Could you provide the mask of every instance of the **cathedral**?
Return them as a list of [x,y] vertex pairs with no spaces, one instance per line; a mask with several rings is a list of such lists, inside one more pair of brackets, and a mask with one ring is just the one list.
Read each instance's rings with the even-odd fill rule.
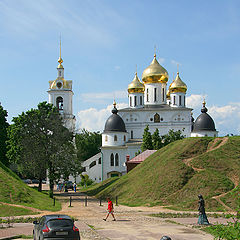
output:
[[[83,162],[82,165],[86,171],[82,174],[87,174],[93,181],[100,182],[111,177],[124,175],[127,171],[126,165],[126,161],[135,157],[135,153],[139,152],[141,148],[143,132],[147,124],[151,133],[158,129],[160,135],[166,135],[171,129],[175,131],[180,130],[185,137],[198,137],[207,136],[216,137],[218,133],[215,128],[215,124],[211,116],[207,114],[207,110],[205,100],[201,112],[195,122],[192,116],[192,109],[186,106],[186,98],[187,86],[182,80],[178,71],[176,78],[167,86],[169,80],[169,76],[167,70],[157,62],[156,54],[154,54],[154,58],[148,67],[142,72],[142,82],[139,78],[136,72],[132,81],[128,86],[128,107],[123,109],[117,109],[117,103],[114,101],[112,113],[107,120],[102,135],[102,143],[101,152]],[[75,132],[75,116],[73,115],[72,104],[73,91],[72,90],[72,81],[64,79],[64,74],[63,61],[61,57],[61,42],[60,45],[60,56],[58,60],[57,73],[57,77],[54,81],[49,81],[49,88],[48,92],[49,98],[49,102],[58,108],[63,117],[64,124],[70,131]]]

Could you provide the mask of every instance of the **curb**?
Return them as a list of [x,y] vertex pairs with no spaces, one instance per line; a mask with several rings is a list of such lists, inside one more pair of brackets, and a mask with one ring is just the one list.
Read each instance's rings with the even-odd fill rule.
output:
[[13,235],[11,236],[5,237],[1,237],[0,240],[8,240],[21,238],[22,235]]

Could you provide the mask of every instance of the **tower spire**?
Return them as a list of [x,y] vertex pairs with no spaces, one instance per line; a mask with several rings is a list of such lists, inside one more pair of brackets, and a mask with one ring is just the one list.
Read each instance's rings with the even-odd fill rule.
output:
[[60,36],[60,53],[58,61],[59,64],[57,68],[63,68],[62,63],[63,63],[63,59],[61,57],[61,33]]

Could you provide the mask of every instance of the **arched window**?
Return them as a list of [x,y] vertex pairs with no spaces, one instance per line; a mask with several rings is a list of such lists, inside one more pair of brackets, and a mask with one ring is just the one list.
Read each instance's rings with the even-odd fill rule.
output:
[[124,134],[124,143],[126,140],[126,136]]
[[180,95],[179,97],[179,104],[181,107],[182,103],[182,99]]
[[174,96],[173,99],[173,104],[176,105],[176,96]]
[[114,135],[114,141],[117,141],[117,135]]
[[60,97],[57,97],[56,102],[56,106],[60,112],[61,111],[63,110],[63,98],[59,96]]
[[133,130],[131,130],[131,139],[133,139]]
[[165,96],[164,93],[165,95],[164,89],[163,87],[162,90],[162,100],[164,103],[165,97]]
[[155,123],[159,123],[160,121],[160,116],[157,112],[154,116],[154,121]]
[[147,102],[149,102],[149,89],[147,89],[146,94],[147,98]]
[[132,97],[130,95],[130,106],[132,106]]
[[110,166],[114,166],[114,154],[112,153],[110,157]]
[[108,136],[106,134],[105,138],[105,142],[109,141],[108,140]]
[[184,107],[186,105],[185,100],[185,95],[184,98]]
[[117,152],[115,155],[115,166],[119,166],[119,156]]
[[140,105],[142,105],[143,101],[142,100],[142,96],[140,96]]
[[137,104],[137,96],[134,96],[134,106],[138,105]]

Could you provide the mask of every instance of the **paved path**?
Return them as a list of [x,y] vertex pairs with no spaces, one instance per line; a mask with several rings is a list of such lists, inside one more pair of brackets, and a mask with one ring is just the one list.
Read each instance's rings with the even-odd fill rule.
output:
[[[69,202],[64,202],[62,210],[58,213],[67,214],[77,218],[76,225],[79,227],[82,240],[129,240],[148,240],[159,239],[164,235],[168,235],[174,240],[213,240],[212,236],[201,231],[195,228],[197,220],[196,218],[184,218],[164,219],[148,216],[152,213],[165,212],[175,212],[172,210],[165,209],[161,207],[137,207],[115,206],[115,213],[117,220],[116,222],[112,221],[111,216],[109,218],[106,222],[102,220],[106,214],[107,203],[103,202],[103,206],[99,206],[99,202],[94,199],[89,199],[87,208],[84,205],[84,197],[78,194],[68,193],[73,195],[73,199],[78,199],[78,201],[73,200],[72,207],[69,207]],[[32,235],[33,224],[22,224],[15,224],[10,228],[0,229],[0,239],[3,238],[21,234],[28,235]],[[213,223],[217,221],[222,222],[226,221],[222,219],[216,219],[210,218],[210,222]],[[50,212],[42,212],[41,215],[48,214]],[[69,198],[66,194],[62,194],[63,196]]]

